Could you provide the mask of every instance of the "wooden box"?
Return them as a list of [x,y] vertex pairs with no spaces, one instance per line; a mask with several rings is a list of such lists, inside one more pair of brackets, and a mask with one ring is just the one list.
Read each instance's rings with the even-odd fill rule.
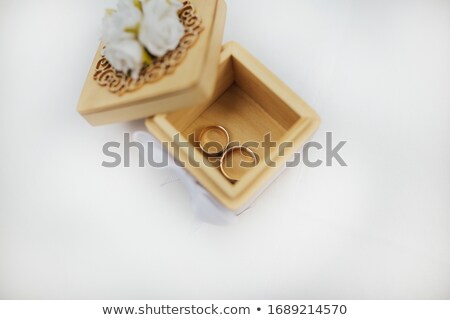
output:
[[[228,43],[222,46],[226,9],[225,0],[192,0],[183,3],[185,7],[189,6],[190,13],[196,12],[201,19],[202,27],[201,35],[173,71],[154,83],[147,83],[138,90],[119,95],[112,92],[94,80],[100,65],[102,45],[100,46],[89,73],[79,101],[78,111],[91,125],[100,125],[116,122],[147,118],[146,125],[151,134],[163,143],[171,143],[167,150],[180,162],[185,163],[185,169],[196,182],[222,207],[237,213],[246,208],[282,170],[286,164],[318,127],[320,121],[316,113],[280,80],[237,43]],[[225,127],[229,133],[231,141],[243,144],[252,141],[260,144],[253,149],[259,161],[258,165],[245,171],[237,183],[232,182],[225,177],[219,168],[212,166],[218,160],[211,160],[202,153],[196,142],[199,133],[204,127],[217,125]],[[271,149],[264,149],[261,144],[266,134],[271,134],[271,140],[276,144]],[[292,143],[288,148],[278,149],[287,143]],[[188,146],[175,152],[181,144]],[[177,134],[181,137],[177,143],[175,139]],[[194,165],[190,163],[198,161],[199,165]],[[267,165],[269,159],[273,165]]]
[[[191,151],[187,148],[180,148],[177,152],[179,161],[185,163],[186,170],[225,207],[236,213],[247,207],[273,179],[318,127],[320,122],[318,115],[300,98],[249,53],[237,43],[228,43],[223,46],[220,58],[218,75],[214,93],[206,102],[192,108],[154,116],[146,120],[147,129],[160,141],[168,143],[169,152],[174,155],[178,144],[172,143],[176,134],[181,133],[180,145],[189,143]],[[220,170],[204,161],[204,156],[190,136],[197,136],[200,129],[211,125],[220,125],[226,128],[232,140],[242,144],[249,141],[258,142],[264,141],[264,136],[269,133],[276,146],[266,153],[262,147],[254,149],[260,160],[257,166],[247,171],[237,183],[233,183],[223,176]],[[277,148],[287,141],[293,145],[282,152]],[[268,157],[276,166],[268,166],[266,161]],[[199,166],[189,164],[199,162]]]

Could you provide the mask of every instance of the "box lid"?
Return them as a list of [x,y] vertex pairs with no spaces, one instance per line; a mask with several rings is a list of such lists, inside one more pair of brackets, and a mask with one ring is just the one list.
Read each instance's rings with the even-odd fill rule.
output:
[[[195,32],[186,31],[186,36],[183,49],[176,52],[169,57],[165,57],[144,81],[140,78],[139,83],[132,83],[128,77],[119,77],[109,66],[106,59],[102,59],[103,44],[99,47],[91,67],[78,104],[78,111],[91,125],[100,125],[146,118],[159,113],[164,113],[180,109],[198,106],[207,101],[212,95],[215,87],[226,15],[226,6],[224,0],[190,0],[185,2],[180,14],[187,30],[191,26],[195,26]],[[202,20],[200,26],[198,18]]]

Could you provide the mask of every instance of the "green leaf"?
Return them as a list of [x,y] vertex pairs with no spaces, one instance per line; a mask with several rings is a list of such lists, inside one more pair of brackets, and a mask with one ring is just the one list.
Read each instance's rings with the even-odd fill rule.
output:
[[137,34],[138,32],[138,31],[137,27],[129,27],[131,28],[126,28],[124,31],[128,33]]
[[152,63],[152,59],[150,55],[145,48],[141,49],[143,50],[143,62],[147,65],[151,65]]
[[117,12],[117,10],[115,9],[109,8],[105,10],[105,11],[108,16],[112,16],[113,14]]
[[125,32],[133,34],[136,37],[136,39],[139,33],[140,28],[140,24],[138,23],[136,26],[127,28],[124,30]]
[[143,9],[142,2],[139,0],[133,0],[133,3],[135,6],[136,7],[141,11],[143,11]]

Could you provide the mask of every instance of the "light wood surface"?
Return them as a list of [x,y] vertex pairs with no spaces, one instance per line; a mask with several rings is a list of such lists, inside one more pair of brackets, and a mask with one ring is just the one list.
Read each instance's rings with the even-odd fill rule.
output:
[[[318,127],[320,122],[318,115],[299,97],[249,53],[237,43],[232,42],[224,45],[221,54],[216,90],[208,102],[187,110],[181,110],[147,119],[146,124],[150,132],[162,141],[172,142],[176,134],[182,133],[181,142],[189,142],[191,152],[186,148],[180,148],[178,155],[173,145],[168,150],[186,165],[186,169],[213,195],[226,207],[232,210],[237,210],[247,204],[284,168],[285,164]],[[220,125],[228,130],[231,140],[243,144],[250,141],[261,144],[265,135],[269,133],[277,147],[286,142],[292,142],[292,146],[281,155],[276,147],[267,152],[261,147],[252,149],[260,159],[259,165],[250,170],[246,170],[240,181],[234,184],[224,177],[218,168],[211,165],[197,146],[195,137],[205,126]],[[266,158],[275,162],[275,167],[266,166]],[[198,162],[200,166],[195,166],[192,162]]]
[[216,79],[226,14],[226,5],[224,0],[190,0],[202,20],[205,28],[197,42],[188,52],[185,59],[175,70],[173,74],[167,75],[157,82],[146,85],[142,88],[132,93],[128,93],[122,96],[109,92],[107,88],[101,86],[93,80],[95,66],[101,55],[102,44],[98,49],[83,89],[78,106],[78,111],[91,125],[99,125],[146,118],[159,113],[164,113],[179,109],[195,107],[205,102],[213,93],[215,82],[210,79]]

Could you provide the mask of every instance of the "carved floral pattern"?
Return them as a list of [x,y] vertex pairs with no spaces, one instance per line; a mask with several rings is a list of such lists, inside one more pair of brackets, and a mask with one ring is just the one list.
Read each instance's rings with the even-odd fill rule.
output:
[[183,6],[179,12],[180,19],[185,28],[185,33],[176,49],[159,58],[154,59],[152,63],[141,70],[139,77],[136,80],[124,73],[115,70],[105,57],[101,57],[97,63],[94,75],[94,79],[100,86],[105,87],[114,94],[123,95],[128,92],[136,91],[146,84],[152,83],[158,81],[167,74],[173,73],[177,66],[183,61],[187,54],[189,49],[195,44],[204,28],[203,28],[201,19],[197,16],[195,10],[190,1],[184,1]]

